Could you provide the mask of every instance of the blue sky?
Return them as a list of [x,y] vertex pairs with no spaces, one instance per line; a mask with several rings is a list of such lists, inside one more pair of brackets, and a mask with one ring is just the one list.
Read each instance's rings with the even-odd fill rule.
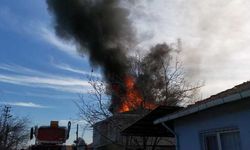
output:
[[[90,74],[91,68],[86,57],[80,57],[77,53],[74,46],[68,43],[67,44],[57,39],[53,31],[51,18],[47,11],[47,7],[45,1],[41,0],[35,0],[16,1],[2,0],[0,7],[0,87],[0,104],[6,104],[11,105],[14,114],[22,116],[27,116],[31,119],[32,125],[45,125],[49,124],[50,120],[61,120],[61,124],[65,124],[66,120],[74,120],[78,119],[78,110],[74,102],[75,101],[79,100],[78,94],[86,94],[89,88],[90,88],[87,79]],[[90,135],[87,136],[91,139]]]
[[[44,0],[1,0],[0,13],[0,103],[12,105],[13,113],[22,116],[27,116],[31,118],[32,125],[48,125],[50,120],[61,120],[61,124],[66,124],[67,120],[76,120],[78,111],[73,101],[79,100],[78,93],[86,94],[90,87],[87,82],[87,76],[90,75],[91,68],[88,62],[88,56],[81,57],[77,54],[75,46],[71,43],[63,42],[56,37],[53,30],[53,22],[51,17],[48,13],[46,4]],[[249,43],[250,39],[250,2],[247,0],[234,0],[230,1],[226,0],[178,0],[174,1],[170,0],[160,0],[154,1],[142,0],[127,6],[131,13],[130,17],[135,28],[138,40],[140,42],[136,48],[144,52],[149,47],[159,42],[165,42],[169,43],[176,42],[177,37],[182,39],[182,49],[180,56],[184,69],[191,80],[200,81],[204,81],[205,85],[201,90],[201,96],[204,98],[230,88],[234,86],[250,79]],[[85,139],[91,142],[91,132],[85,134]],[[99,75],[98,71],[94,71]]]

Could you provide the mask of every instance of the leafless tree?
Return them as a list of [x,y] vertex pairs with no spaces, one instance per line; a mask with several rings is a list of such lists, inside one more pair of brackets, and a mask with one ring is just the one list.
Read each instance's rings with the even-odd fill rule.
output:
[[11,114],[11,107],[9,106],[2,106],[1,112],[0,115],[0,149],[7,150],[14,150],[19,149],[27,144],[29,132],[28,129],[28,124],[29,120],[26,118],[19,118],[12,115]]
[[92,89],[89,91],[88,92],[88,97],[86,97],[83,95],[79,95],[80,99],[80,101],[76,102],[77,107],[78,105],[79,110],[79,114],[81,118],[82,119],[88,123],[91,126],[98,122],[106,119],[112,115],[112,114],[108,109],[110,104],[109,97],[106,93],[106,86],[104,81],[97,78],[91,76],[89,79],[88,83],[91,85]]
[[[190,84],[186,78],[180,63],[177,58],[173,56],[174,50],[166,44],[158,44],[150,49],[148,54],[142,57],[138,55],[131,57],[130,62],[130,70],[129,74],[134,77],[136,84],[136,89],[138,89],[141,96],[145,103],[149,102],[149,103],[157,105],[182,105],[191,102],[201,86],[201,84],[194,83]],[[121,131],[123,127],[123,122],[117,122],[117,120],[112,117],[113,114],[109,111],[110,101],[110,96],[109,91],[107,88],[106,82],[94,77],[89,77],[89,83],[92,88],[87,97],[80,95],[80,102],[76,103],[80,111],[79,112],[81,119],[85,120],[89,125],[89,127],[95,128],[94,130],[98,132],[102,136],[109,141],[114,144],[121,144],[108,136],[95,126],[96,123],[109,119],[112,125],[115,130]],[[141,138],[135,137],[126,137],[130,142],[140,148],[145,149],[147,144],[150,143],[152,144],[152,150],[154,150],[161,139],[160,137],[145,137]],[[142,104],[140,108],[143,108],[144,104]]]
[[[76,104],[79,109],[80,118],[86,121],[89,128],[87,129],[94,129],[95,133],[100,135],[103,139],[107,141],[107,143],[111,143],[118,146],[127,147],[135,147],[139,148],[144,149],[148,148],[148,145],[151,145],[151,149],[154,150],[161,140],[167,140],[160,137],[145,137],[131,136],[123,137],[119,134],[123,129],[135,121],[143,116],[147,111],[145,111],[138,116],[134,118],[129,118],[123,119],[119,118],[119,114],[113,114],[109,111],[109,107],[110,99],[106,94],[106,89],[105,82],[98,79],[89,78],[89,82],[93,89],[89,93],[87,98],[82,95],[80,97],[81,100]],[[107,126],[101,126],[99,129],[98,123],[102,123],[104,120],[108,121]],[[107,134],[108,130],[118,135],[114,135]],[[173,141],[168,141],[169,144]],[[106,128],[104,129],[104,131],[102,128]],[[112,137],[114,136],[117,138]]]
[[186,78],[184,70],[181,63],[178,58],[179,50],[175,50],[167,45],[168,44],[162,43],[164,44],[158,44],[150,49],[149,53],[145,56],[136,55],[135,57],[131,57],[131,73],[135,76],[137,83],[137,88],[140,92],[145,102],[148,101],[157,105],[166,105],[170,106],[177,105],[182,105],[187,103],[191,103],[195,100],[200,88],[203,84],[196,82],[191,82]]

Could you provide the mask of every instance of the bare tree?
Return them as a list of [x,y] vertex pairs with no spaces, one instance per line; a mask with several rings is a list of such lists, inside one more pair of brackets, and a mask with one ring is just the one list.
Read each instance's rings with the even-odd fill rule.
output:
[[[173,57],[174,50],[166,44],[158,44],[150,49],[149,53],[141,58],[139,55],[134,56],[130,58],[130,70],[129,75],[135,79],[135,83],[136,88],[139,92],[143,100],[140,106],[133,109],[142,109],[146,108],[145,103],[155,104],[155,106],[162,105],[182,105],[192,100],[201,86],[201,84],[190,84],[185,77],[183,70],[180,63],[177,58]],[[120,121],[116,119],[117,114],[114,114],[109,111],[110,101],[111,96],[109,88],[106,84],[106,82],[96,78],[90,76],[89,81],[90,86],[91,85],[92,89],[89,93],[87,98],[82,95],[80,97],[80,102],[76,103],[80,111],[79,112],[81,119],[85,120],[95,131],[107,140],[114,144],[120,145],[117,140],[111,138],[102,130],[98,128],[95,124],[104,120],[109,120],[109,123],[114,130],[121,131],[124,126],[124,121]],[[152,150],[154,150],[162,138],[158,137],[127,137],[125,143],[128,141],[139,148],[146,149],[147,144],[150,143],[152,144]]]
[[90,126],[91,126],[98,122],[106,119],[112,115],[108,108],[109,108],[110,102],[110,98],[106,93],[106,83],[98,78],[95,78],[91,76],[89,79],[88,83],[90,84],[92,88],[88,93],[88,97],[84,97],[84,95],[79,95],[80,99],[80,101],[76,102],[77,107],[79,108],[79,112],[80,118],[87,122]]
[[[123,147],[135,147],[143,149],[149,149],[148,146],[150,145],[152,150],[156,149],[157,145],[162,141],[166,141],[169,143],[173,142],[170,139],[170,141],[161,137],[148,137],[128,136],[124,137],[119,134],[124,128],[129,126],[132,123],[145,115],[149,111],[147,110],[143,111],[143,110],[132,118],[128,118],[120,116],[120,114],[112,114],[109,110],[109,105],[110,103],[109,98],[106,94],[106,87],[105,82],[94,78],[89,78],[89,82],[93,89],[88,93],[88,98],[81,95],[80,98],[81,100],[76,104],[79,109],[80,118],[87,122],[88,129],[94,130],[94,134],[94,138],[98,138],[95,134],[101,136],[102,141],[106,141],[106,143],[112,143],[113,145],[117,145],[116,149]],[[106,133],[110,132],[111,134]],[[107,124],[104,123],[107,122]]]
[[0,114],[0,149],[6,150],[10,150],[19,149],[26,144],[27,144],[29,132],[28,129],[28,122],[29,122],[27,118],[19,118],[12,115],[11,114],[11,107],[9,106],[3,106],[3,107]]
[[[110,101],[110,96],[109,96],[106,83],[102,80],[98,78],[92,76],[90,77],[89,78],[89,84],[91,85],[92,89],[88,92],[88,97],[84,97],[84,95],[80,95],[80,101],[75,103],[79,109],[79,112],[80,118],[86,121],[88,128],[85,129],[93,129],[94,131],[94,136],[96,135],[100,136],[102,140],[100,141],[106,141],[106,143],[112,143],[113,145],[117,145],[117,148],[124,146],[125,146],[126,141],[126,137],[121,137],[120,132],[125,126],[130,124],[132,122],[141,117],[142,116],[136,116],[132,118],[123,118],[123,116],[118,114],[114,114],[109,111]],[[109,132],[113,134],[114,135],[108,134],[106,133]]]
[[170,106],[177,105],[182,105],[185,103],[192,103],[200,88],[202,84],[197,82],[192,84],[186,77],[182,67],[181,63],[178,59],[178,54],[179,50],[175,50],[167,45],[168,44],[162,43],[164,44],[158,44],[150,49],[149,53],[147,55],[142,57],[138,55],[131,58],[131,73],[135,76],[137,83],[137,89],[139,89],[144,101],[146,102],[148,101],[157,105],[166,105]]

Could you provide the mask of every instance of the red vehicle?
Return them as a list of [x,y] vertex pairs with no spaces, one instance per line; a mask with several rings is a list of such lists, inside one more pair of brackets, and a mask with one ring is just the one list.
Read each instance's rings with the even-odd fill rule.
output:
[[69,137],[71,125],[71,122],[68,122],[68,127],[58,125],[58,121],[51,121],[50,126],[43,126],[32,128],[31,129],[30,135],[30,139],[33,139],[33,136],[35,136],[35,144],[30,147],[30,150],[63,150],[65,149],[65,145],[63,145]]

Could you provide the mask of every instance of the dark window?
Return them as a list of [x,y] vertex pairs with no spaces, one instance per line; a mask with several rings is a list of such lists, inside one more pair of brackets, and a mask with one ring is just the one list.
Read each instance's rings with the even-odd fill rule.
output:
[[240,139],[239,132],[229,132],[225,133],[221,133],[220,135],[221,145],[222,150],[240,150]]
[[203,150],[241,150],[240,141],[240,135],[238,130],[229,130],[225,131],[218,131],[206,133],[202,133],[202,140]]
[[207,135],[203,138],[205,138],[205,150],[219,150],[218,147],[218,142],[216,134],[214,135]]

